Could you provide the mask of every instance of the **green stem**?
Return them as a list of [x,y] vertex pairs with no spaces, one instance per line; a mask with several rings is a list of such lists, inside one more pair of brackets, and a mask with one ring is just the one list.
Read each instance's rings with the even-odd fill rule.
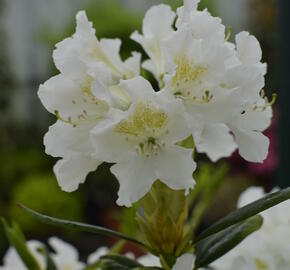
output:
[[165,259],[163,255],[160,255],[160,258],[161,264],[164,268],[166,270],[171,270],[171,268]]

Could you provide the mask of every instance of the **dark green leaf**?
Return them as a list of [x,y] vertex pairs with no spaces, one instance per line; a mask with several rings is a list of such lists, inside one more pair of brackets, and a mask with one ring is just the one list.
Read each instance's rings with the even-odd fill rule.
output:
[[140,267],[132,269],[130,270],[164,270],[164,269],[159,267],[155,267],[151,266],[152,267],[148,266],[150,267],[142,266],[144,267]]
[[5,232],[8,239],[10,243],[15,249],[22,260],[27,269],[34,270],[41,270],[41,269],[37,261],[31,253],[29,249],[26,244],[26,240],[19,226],[15,223],[13,223],[11,227],[8,224],[5,219],[1,219],[4,226]]
[[235,211],[229,214],[225,217],[221,219],[210,227],[204,231],[196,238],[195,243],[211,235],[221,231],[225,229],[230,226],[242,221],[257,214],[282,202],[290,199],[290,188],[286,188],[286,189],[270,194],[266,196]]
[[100,266],[100,269],[103,270],[129,270],[131,269],[114,261],[110,260],[103,260]]
[[196,267],[203,267],[208,265],[225,254],[236,246],[241,242],[248,236],[261,228],[264,219],[260,216],[254,216],[244,221],[234,225],[201,241],[196,245]]
[[136,261],[129,258],[128,257],[116,254],[110,254],[112,255],[107,255],[102,257],[102,259],[105,259],[113,261],[121,265],[128,267],[130,269],[138,267],[142,267],[142,265]]
[[37,212],[23,205],[18,205],[33,217],[44,223],[61,227],[78,230],[81,231],[93,233],[100,235],[119,238],[122,239],[129,241],[142,247],[149,250],[151,249],[148,247],[143,243],[135,239],[116,231],[101,227],[83,223],[66,220],[59,219],[44,215]]
[[108,255],[101,257],[101,262],[100,269],[105,270],[154,270],[158,270],[163,268],[153,267],[147,267],[142,265],[138,262],[125,256],[120,255],[116,254],[110,254],[112,255]]

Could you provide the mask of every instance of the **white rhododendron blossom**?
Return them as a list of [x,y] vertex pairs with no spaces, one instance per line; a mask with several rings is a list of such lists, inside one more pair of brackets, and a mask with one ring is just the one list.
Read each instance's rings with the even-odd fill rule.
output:
[[[53,249],[55,253],[49,253],[54,263],[58,270],[81,270],[85,268],[85,264],[79,261],[78,251],[72,246],[55,237],[51,237],[48,242]],[[0,266],[0,270],[30,270],[24,264],[16,251],[13,247],[10,247],[3,259],[4,266]],[[28,249],[34,257],[38,263],[41,269],[46,269],[45,255],[40,253],[37,249],[45,247],[43,244],[37,241],[32,241],[27,242]]]
[[[184,6],[178,9],[176,26],[177,30],[164,32],[168,33],[161,43],[160,36],[151,37],[155,32],[155,24],[151,24],[151,21],[157,21],[159,25],[167,22],[167,26],[161,29],[172,29],[172,19],[162,20],[162,13],[154,12],[158,8],[163,11],[165,6],[153,7],[148,11],[143,22],[143,31],[149,32],[150,40],[155,40],[154,44],[158,44],[159,58],[148,51],[145,32],[141,43],[153,62],[157,59],[163,59],[164,66],[158,68],[165,71],[156,75],[156,71],[151,69],[152,73],[158,78],[164,80],[166,91],[184,102],[188,116],[188,124],[191,128],[197,151],[205,153],[214,161],[222,157],[230,156],[237,147],[242,157],[249,161],[256,162],[261,162],[267,157],[269,141],[262,133],[270,124],[272,112],[270,107],[271,103],[260,93],[264,85],[264,76],[266,72],[266,65],[261,63],[261,49],[257,39],[244,31],[236,36],[236,45],[227,41],[226,31],[220,19],[211,16],[207,10],[197,11],[199,1],[187,0]],[[136,39],[134,34],[132,39]]]
[[[290,246],[289,242],[290,236],[289,230],[290,220],[290,216],[289,212],[290,202],[286,201],[261,213],[264,219],[264,223],[261,229],[253,234],[223,257],[212,265],[218,269],[231,270],[231,269],[246,270],[259,270],[263,269],[268,270],[276,269],[283,270],[289,269],[290,261],[289,255],[290,251]],[[262,188],[254,187],[256,188],[250,188],[243,193],[240,197],[238,204],[239,208],[261,198],[265,195]]]
[[107,115],[111,107],[121,108],[130,104],[130,100],[126,100],[127,96],[118,85],[121,79],[125,79],[133,77],[139,74],[140,58],[139,54],[133,52],[133,56],[124,62],[120,58],[119,53],[121,42],[117,39],[102,39],[99,41],[95,36],[95,31],[82,10],[77,15],[77,23],[76,32],[72,38],[68,38],[57,44],[53,55],[55,64],[61,73],[50,79],[39,87],[39,96],[46,109],[57,116],[58,120],[49,130],[44,139],[47,153],[53,156],[63,158],[53,167],[59,183],[64,191],[72,191],[76,189],[80,183],[84,182],[87,174],[91,171],[95,170],[102,161],[93,159],[91,155],[93,151],[89,137],[89,133],[92,128]]
[[142,256],[137,259],[138,262],[143,265],[149,267],[161,267],[160,259],[157,257],[151,254],[146,254]]
[[[28,270],[19,256],[14,247],[10,247],[6,253],[3,259],[3,266],[0,266],[0,270]],[[37,261],[40,267],[44,268],[45,266],[45,258],[38,251],[37,253],[37,249],[43,247],[43,244],[37,241],[31,240],[33,241],[28,241],[27,244],[28,249],[35,258]]]
[[174,31],[172,26],[176,15],[172,10],[170,6],[162,4],[157,6],[153,6],[146,14],[144,18],[143,25],[143,35],[139,34],[136,30],[131,36],[132,39],[142,45],[142,46],[150,58],[150,59],[143,61],[143,67],[148,70],[151,71],[157,80],[161,79],[165,71],[165,57],[164,52],[162,47],[165,40],[171,36]]
[[84,269],[85,265],[84,263],[79,261],[79,255],[77,249],[71,245],[55,237],[53,237],[48,240],[49,244],[53,249],[55,253],[51,254],[51,256],[58,270],[80,270]]
[[188,190],[194,186],[192,174],[196,166],[192,158],[192,151],[181,147],[180,142],[192,135],[195,149],[201,153],[206,153],[212,161],[229,156],[237,149],[243,158],[252,162],[262,162],[268,155],[269,139],[261,133],[270,125],[272,114],[271,103],[265,96],[263,90],[266,65],[261,63],[262,53],[259,43],[255,37],[246,32],[241,32],[236,36],[235,44],[228,41],[229,34],[219,18],[214,17],[206,10],[198,11],[199,0],[184,0],[184,6],[179,8],[176,13],[168,5],[153,6],[146,14],[143,22],[142,33],[134,32],[130,37],[143,47],[149,58],[143,62],[142,67],[150,71],[159,82],[160,89],[153,89],[149,82],[140,76],[141,56],[134,51],[131,57],[123,61],[119,54],[121,43],[119,39],[97,39],[93,28],[83,11],[78,13],[76,31],[74,35],[57,44],[53,56],[55,64],[60,73],[40,86],[39,96],[46,109],[56,115],[58,119],[45,136],[44,143],[48,154],[61,158],[54,168],[59,184],[64,191],[74,191],[84,182],[88,173],[95,170],[102,162],[114,163],[111,170],[120,183],[118,204],[129,206],[145,195],[157,179],[172,188]]
[[111,167],[111,172],[116,176],[120,183],[118,204],[128,206],[135,202],[145,195],[150,189],[153,183],[158,179],[174,189],[190,189],[194,184],[192,173],[195,168],[195,164],[192,159],[192,150],[178,146],[176,143],[188,137],[189,133],[184,116],[185,112],[181,102],[174,99],[168,99],[163,92],[155,92],[149,82],[141,77],[139,77],[121,82],[122,88],[126,89],[132,98],[132,103],[128,111],[116,113],[113,118],[99,123],[92,132],[91,138],[95,149],[94,157],[97,159],[102,159],[107,162],[117,163]]

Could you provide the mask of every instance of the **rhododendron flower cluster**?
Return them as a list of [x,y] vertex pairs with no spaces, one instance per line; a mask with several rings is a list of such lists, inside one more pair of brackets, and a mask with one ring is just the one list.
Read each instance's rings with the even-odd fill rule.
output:
[[[197,8],[199,1],[187,0],[175,13],[169,6],[161,4],[150,8],[144,17],[142,33],[133,32],[131,38],[142,45],[149,58],[141,63],[141,53],[133,52],[131,57],[123,61],[119,53],[122,42],[118,39],[97,39],[91,22],[89,22],[84,11],[80,11],[76,17],[77,23],[75,35],[57,44],[53,56],[55,64],[60,73],[40,86],[39,97],[48,111],[55,114],[58,120],[49,130],[44,139],[47,154],[61,158],[53,168],[62,189],[69,192],[77,189],[80,183],[84,182],[88,173],[94,170],[103,162],[115,163],[110,169],[120,183],[118,204],[129,206],[144,196],[158,179],[173,189],[183,189],[187,191],[195,186],[191,175],[197,166],[191,157],[193,150],[207,154],[212,161],[229,156],[238,148],[241,156],[251,162],[262,162],[268,154],[269,140],[261,133],[269,126],[272,114],[271,103],[264,95],[263,90],[266,65],[261,62],[262,53],[259,43],[255,37],[246,32],[237,33],[235,44],[228,41],[229,35],[220,19],[212,16],[207,10],[199,11]],[[140,75],[141,67],[151,72],[159,83],[159,89],[153,89],[149,81]],[[194,139],[194,149],[185,149],[181,142],[190,136]]]
[[[269,140],[263,133],[271,124],[272,108],[276,95],[269,101],[263,90],[267,66],[262,61],[262,51],[259,43],[255,37],[244,31],[231,38],[231,31],[223,25],[221,19],[212,16],[207,10],[198,10],[199,0],[184,0],[184,4],[174,12],[169,5],[160,4],[149,9],[145,15],[141,32],[135,31],[129,36],[142,47],[144,55],[138,52],[132,52],[130,58],[124,59],[120,56],[121,43],[119,39],[98,39],[92,24],[83,10],[76,14],[76,30],[73,35],[57,44],[53,54],[54,63],[59,73],[41,85],[38,92],[39,98],[47,110],[56,116],[57,120],[49,129],[44,138],[46,153],[59,159],[54,167],[55,175],[62,190],[69,192],[77,190],[80,184],[84,183],[87,175],[104,162],[110,164],[110,170],[119,182],[117,205],[129,207],[134,206],[125,215],[123,232],[88,224],[47,216],[20,204],[20,208],[31,216],[45,223],[122,240],[111,248],[101,248],[89,256],[86,263],[79,261],[77,250],[55,237],[48,241],[54,253],[38,242],[27,242],[18,225],[2,219],[6,235],[12,247],[5,256],[3,270],[18,269],[51,270],[128,269],[169,270],[226,269],[254,270],[289,269],[289,243],[285,239],[288,235],[289,219],[287,215],[289,202],[262,212],[290,198],[290,188],[264,195],[260,189],[251,189],[241,196],[239,208],[200,232],[200,225],[205,214],[211,205],[226,173],[224,165],[216,168],[201,166],[194,180],[193,174],[197,167],[195,153],[203,153],[213,162],[232,155],[235,150],[247,161],[261,164],[268,156]],[[137,259],[130,253],[122,255],[125,240],[138,247],[147,255]],[[253,233],[253,237],[241,242]]]

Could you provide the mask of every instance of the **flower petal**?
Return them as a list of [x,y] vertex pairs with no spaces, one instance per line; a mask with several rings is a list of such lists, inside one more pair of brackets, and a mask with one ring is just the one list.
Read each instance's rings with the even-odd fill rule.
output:
[[239,154],[246,160],[252,162],[262,163],[266,158],[268,154],[269,144],[269,139],[264,135],[260,132],[251,131],[238,129],[236,128],[232,128],[235,138],[235,140],[239,148]]
[[243,31],[236,35],[236,39],[237,49],[238,56],[241,61],[246,64],[255,64],[261,61],[262,57],[262,51],[260,45],[258,41],[255,37],[251,35],[247,32]]
[[53,169],[59,184],[59,185],[63,191],[70,192],[74,191],[78,188],[79,184],[84,183],[85,180],[88,173],[95,170],[103,161],[96,160],[86,156],[80,156],[70,159],[62,159],[57,162]]
[[155,167],[157,179],[159,179],[170,187],[170,188],[179,190],[183,189],[188,190],[194,187],[195,182],[192,176],[192,174],[196,168],[196,164],[192,158],[192,150],[187,149],[177,146],[173,146],[167,149],[163,149],[160,153],[160,156],[157,157],[155,163]]
[[106,103],[99,101],[96,97],[92,95],[90,91],[91,83],[84,81],[76,81],[62,74],[58,75],[53,77],[47,81],[39,87],[38,95],[41,101],[45,107],[49,112],[54,113],[58,112],[62,118],[69,122],[71,121],[73,122],[81,120],[85,120],[90,115],[101,115],[109,109]]
[[152,169],[153,164],[148,158],[148,162],[144,162],[144,157],[138,156],[133,160],[117,164],[111,167],[111,172],[115,175],[119,182],[120,186],[118,193],[119,199],[118,197],[117,204],[123,206],[130,207],[133,203],[137,201],[145,195],[150,189],[156,178]]
[[93,156],[97,159],[101,159],[107,162],[121,162],[131,158],[133,154],[136,154],[135,151],[136,144],[129,141],[126,136],[124,136],[116,131],[115,130],[115,126],[114,124],[118,123],[118,120],[104,120],[97,125],[91,132],[91,140],[93,147],[94,151]]
[[77,249],[71,245],[63,241],[56,237],[51,237],[48,241],[51,246],[54,250],[56,254],[52,254],[53,261],[54,261],[58,269],[82,270],[83,269],[85,265],[81,262],[79,261],[79,257]]
[[265,110],[259,111],[260,110],[254,111],[248,111],[243,114],[240,114],[235,121],[235,125],[240,128],[242,129],[258,131],[263,131],[269,127],[271,123],[272,115],[272,108],[268,106]]
[[[144,65],[149,68],[149,71],[152,71],[158,81],[164,72],[164,58],[162,46],[163,41],[168,38],[173,31],[172,27],[174,19],[176,15],[175,14],[168,5],[160,4],[149,9],[146,14],[143,21],[143,36],[137,32],[132,33],[131,38],[142,46],[147,54],[153,62],[148,67],[148,63]],[[154,64],[156,66],[153,68]]]
[[69,259],[73,260],[78,259],[79,256],[76,248],[69,244],[56,237],[52,237],[48,239],[49,244],[57,254],[61,254],[64,255]]
[[197,138],[195,138],[195,144],[198,152],[206,153],[213,162],[215,162],[219,159],[223,157],[230,157],[237,147],[233,137],[230,133],[230,129],[226,125],[222,124],[214,124],[212,125],[205,125],[201,135]]
[[148,99],[149,98],[150,100],[155,93],[149,81],[140,76],[139,76],[129,80],[122,80],[120,84],[121,87],[128,91],[129,94],[132,98],[133,102],[137,100],[141,100],[140,101]]
[[172,32],[172,26],[174,19],[176,15],[175,14],[172,10],[170,6],[162,4],[156,6],[154,6],[149,9],[146,14],[143,21],[143,32],[144,36],[155,36],[159,38],[161,38],[168,35],[168,33]]
[[46,134],[44,138],[44,144],[46,148],[46,153],[54,157],[64,157],[68,158],[72,156],[78,155],[80,153],[85,153],[89,154],[92,150],[89,138],[89,130],[94,126],[88,125],[80,125],[74,128],[72,125],[65,123],[61,121],[57,121],[54,125],[50,126],[49,130]]

